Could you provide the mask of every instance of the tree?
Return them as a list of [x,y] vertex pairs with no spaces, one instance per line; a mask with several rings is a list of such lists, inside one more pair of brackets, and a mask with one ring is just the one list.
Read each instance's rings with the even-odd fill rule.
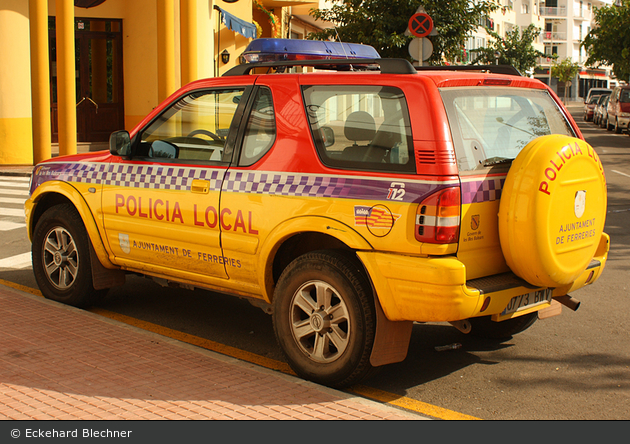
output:
[[576,76],[580,69],[580,65],[576,62],[574,62],[569,58],[565,58],[560,63],[554,62],[551,68],[551,77],[557,77],[559,81],[565,83],[564,94],[564,104],[567,100],[568,88],[566,83],[569,82]]
[[452,0],[448,2],[441,0],[333,0],[335,4],[329,9],[313,9],[310,13],[314,18],[328,21],[336,24],[336,28],[326,29],[320,32],[310,34],[308,38],[317,40],[340,39],[344,42],[361,43],[375,47],[382,57],[389,57],[410,59],[407,46],[413,37],[404,35],[411,17],[421,4],[431,17],[438,35],[430,37],[434,50],[429,62],[431,64],[441,64],[443,55],[448,60],[452,60],[460,55],[462,42],[476,29],[487,14],[499,7],[493,2],[485,0],[473,2],[466,0]]
[[505,38],[501,38],[496,32],[487,29],[487,31],[494,39],[487,47],[476,50],[477,55],[472,64],[480,63],[489,64],[496,64],[498,58],[498,64],[505,64],[513,66],[523,73],[533,70],[537,64],[537,58],[546,55],[540,51],[535,49],[532,44],[542,30],[531,24],[523,30],[521,35],[519,26],[515,26],[511,31],[507,32]]
[[595,26],[587,35],[583,41],[582,45],[589,55],[586,61],[586,66],[596,66],[600,64],[605,64],[613,67],[613,72],[617,78],[625,80],[630,79],[630,0],[622,0],[619,6],[613,5],[605,6],[595,10]]

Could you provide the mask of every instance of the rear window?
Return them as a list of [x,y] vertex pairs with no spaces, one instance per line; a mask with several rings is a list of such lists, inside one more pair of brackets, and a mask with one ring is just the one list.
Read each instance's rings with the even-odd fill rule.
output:
[[621,89],[619,101],[625,103],[630,103],[630,89],[623,89],[622,91]]
[[575,133],[555,102],[546,91],[520,88],[483,87],[476,88],[444,88],[440,90],[448,117],[456,151],[458,166],[460,171],[468,171],[488,167],[514,159],[523,148],[532,140],[540,136],[552,134],[561,134],[575,137]]

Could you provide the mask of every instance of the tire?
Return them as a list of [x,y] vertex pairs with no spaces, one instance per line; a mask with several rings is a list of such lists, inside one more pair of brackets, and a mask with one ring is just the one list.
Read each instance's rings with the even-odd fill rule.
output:
[[39,287],[46,298],[69,305],[81,308],[85,308],[91,305],[108,291],[106,290],[95,290],[93,286],[89,243],[89,239],[81,218],[75,208],[69,204],[62,204],[50,208],[45,211],[37,223],[33,234],[32,255],[33,271]]
[[370,363],[370,355],[373,347],[376,327],[376,317],[373,291],[356,257],[337,251],[315,251],[298,257],[284,270],[278,282],[274,295],[273,325],[277,340],[285,354],[291,368],[302,378],[336,388],[343,388],[357,383],[371,374],[373,368]]
[[618,119],[615,119],[614,131],[616,134],[620,134],[622,129],[619,125]]
[[538,318],[537,312],[536,312],[499,322],[492,321],[490,316],[487,316],[469,319],[472,328],[470,334],[479,337],[489,339],[507,339],[527,329],[533,325]]
[[612,131],[612,127],[613,128],[611,124],[610,125],[610,121],[608,118],[606,122],[606,127],[607,131]]

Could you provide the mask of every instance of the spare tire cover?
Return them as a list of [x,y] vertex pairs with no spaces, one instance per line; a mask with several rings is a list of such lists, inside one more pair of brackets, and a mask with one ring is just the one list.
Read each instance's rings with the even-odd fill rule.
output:
[[508,265],[515,274],[533,285],[544,287],[556,287],[572,283],[587,267],[594,255],[603,232],[607,207],[607,192],[603,166],[595,150],[583,140],[563,135],[547,135],[535,139],[525,146],[513,162],[502,192],[499,211],[499,232],[501,248]]

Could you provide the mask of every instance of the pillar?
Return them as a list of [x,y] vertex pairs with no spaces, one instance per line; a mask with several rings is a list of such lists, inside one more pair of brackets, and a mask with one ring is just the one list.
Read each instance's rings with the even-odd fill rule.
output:
[[198,46],[197,5],[197,0],[180,0],[180,23],[181,45],[181,81],[183,85],[198,79]]
[[31,77],[32,111],[33,132],[33,160],[34,164],[51,157],[51,115],[48,36],[48,0],[29,0],[30,31]]
[[56,31],[57,53],[57,75],[58,109],[59,155],[77,154],[76,83],[75,50],[74,11],[74,0],[56,0]]
[[161,102],[176,90],[175,69],[175,17],[174,0],[157,0],[157,29],[158,67],[158,102]]

